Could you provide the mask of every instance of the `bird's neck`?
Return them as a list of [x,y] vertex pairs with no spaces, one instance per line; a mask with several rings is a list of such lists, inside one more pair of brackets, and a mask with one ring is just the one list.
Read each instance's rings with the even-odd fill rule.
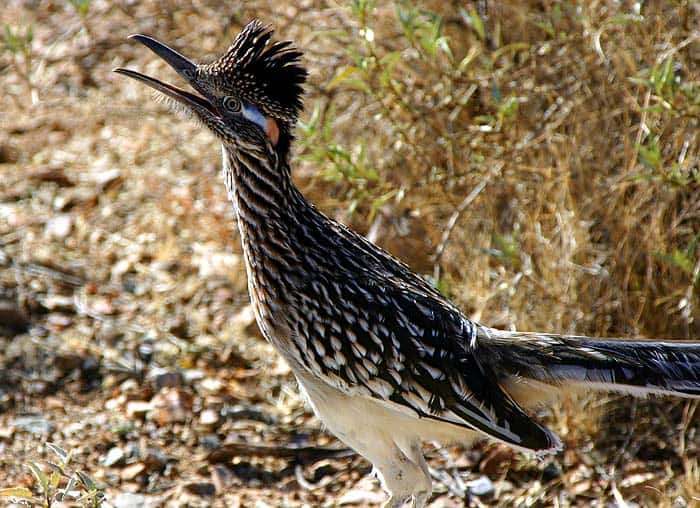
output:
[[[297,247],[299,242],[294,237],[299,228],[299,219],[309,215],[307,208],[312,208],[292,183],[289,167],[286,161],[248,155],[224,146],[223,153],[223,174],[228,194],[236,212],[247,274],[249,292],[258,323],[265,336],[274,342],[274,338],[280,334],[273,331],[279,325],[284,303],[293,298],[294,287],[303,254]],[[277,344],[284,349],[284,343]]]
[[269,223],[270,218],[275,218],[282,213],[287,213],[293,191],[293,185],[288,164],[278,158],[275,154],[246,152],[224,145],[222,149],[222,170],[228,195],[234,207],[239,220],[244,225],[254,229],[259,229]]

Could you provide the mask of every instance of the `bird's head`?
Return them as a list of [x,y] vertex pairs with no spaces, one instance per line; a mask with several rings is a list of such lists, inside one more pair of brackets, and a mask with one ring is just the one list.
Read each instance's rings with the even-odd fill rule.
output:
[[159,41],[144,35],[130,36],[148,47],[180,74],[197,93],[192,93],[132,70],[119,68],[114,71],[141,81],[174,101],[205,124],[223,143],[237,150],[252,150],[269,149],[284,157],[293,138],[293,128],[302,109],[302,86],[308,73],[300,64],[301,54],[290,41],[272,42],[272,29],[256,20],[247,24],[231,46],[220,58],[209,64],[197,64]]

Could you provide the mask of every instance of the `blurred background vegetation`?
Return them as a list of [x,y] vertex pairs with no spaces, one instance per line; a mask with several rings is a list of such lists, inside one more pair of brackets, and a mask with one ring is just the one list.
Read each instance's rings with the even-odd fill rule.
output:
[[[305,113],[298,127],[293,177],[304,193],[325,212],[361,232],[426,276],[472,318],[500,328],[611,336],[700,339],[700,3],[691,1],[429,1],[277,2],[41,0],[8,0],[0,12],[0,364],[0,484],[40,505],[82,496],[81,504],[99,504],[101,498],[195,505],[329,505],[345,493],[348,504],[370,504],[382,496],[376,485],[362,479],[368,465],[358,458],[302,459],[288,447],[334,445],[297,396],[291,376],[256,331],[248,303],[236,227],[218,174],[220,151],[209,133],[173,115],[144,88],[110,72],[114,66],[128,66],[178,83],[158,59],[125,37],[135,32],[151,34],[199,62],[211,60],[229,45],[244,23],[256,17],[275,26],[279,38],[296,40],[310,70]],[[588,506],[592,504],[691,506],[700,504],[696,405],[681,401],[568,400],[543,415],[567,442],[568,452],[541,464],[513,454],[496,445],[431,450],[431,465],[451,471],[437,483],[434,506],[491,505],[508,506]],[[238,448],[219,461],[215,452],[240,442],[283,444],[290,456]],[[464,483],[482,477],[494,487],[488,496],[468,497]]]

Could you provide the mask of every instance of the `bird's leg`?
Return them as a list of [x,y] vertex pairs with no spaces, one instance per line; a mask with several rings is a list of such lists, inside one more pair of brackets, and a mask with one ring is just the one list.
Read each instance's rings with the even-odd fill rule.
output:
[[420,443],[415,438],[415,434],[402,424],[401,416],[366,398],[349,396],[326,384],[315,381],[301,371],[295,371],[302,392],[316,413],[330,431],[346,444],[372,463],[383,486],[390,496],[384,507],[391,508],[402,508],[408,501],[415,499],[414,507],[423,508],[432,490],[431,479],[421,452]]
[[[413,457],[409,458],[397,445],[393,443],[386,455],[374,459],[375,468],[385,489],[391,495],[383,507],[388,508],[403,508],[409,500],[413,500],[410,506],[417,508],[424,508],[426,500],[430,496],[432,489],[431,480],[425,473],[420,463],[414,462]],[[422,454],[419,453],[420,458],[419,462],[423,460]]]
[[423,473],[425,481],[421,483],[421,486],[426,488],[423,490],[416,490],[414,494],[415,497],[414,508],[424,508],[432,493],[432,481],[428,466],[425,460],[420,442],[412,442],[408,455],[410,459],[420,467]]
[[398,438],[395,442],[403,456],[408,459],[408,463],[402,463],[402,470],[410,469],[413,473],[411,486],[412,490],[413,504],[413,508],[424,508],[432,493],[432,481],[426,461],[425,461],[420,440],[415,439],[407,440]]

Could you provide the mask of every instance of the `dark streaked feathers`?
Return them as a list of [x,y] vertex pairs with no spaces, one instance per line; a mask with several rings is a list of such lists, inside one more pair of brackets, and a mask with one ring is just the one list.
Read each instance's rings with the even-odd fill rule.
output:
[[210,64],[202,66],[202,71],[211,77],[221,89],[226,89],[252,102],[265,112],[282,119],[293,125],[303,107],[303,85],[307,76],[307,72],[300,62],[302,54],[291,41],[271,42],[273,32],[272,28],[256,20],[247,24],[224,55]]

